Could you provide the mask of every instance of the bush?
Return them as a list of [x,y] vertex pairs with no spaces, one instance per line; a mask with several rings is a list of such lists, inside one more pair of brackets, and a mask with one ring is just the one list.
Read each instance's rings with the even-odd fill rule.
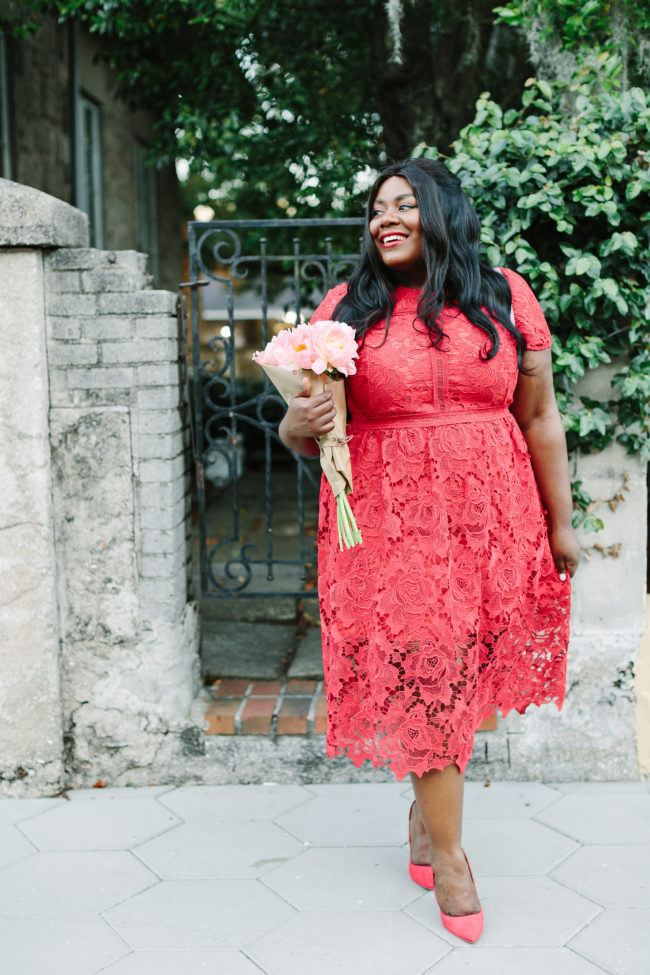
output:
[[[421,146],[415,154],[441,158],[459,176],[481,219],[483,251],[491,265],[506,265],[525,275],[539,299],[553,333],[554,372],[570,450],[592,451],[617,439],[631,452],[650,459],[650,214],[648,209],[650,106],[641,88],[620,92],[596,90],[582,78],[569,86],[530,79],[524,92],[522,109],[504,111],[485,94],[478,99],[475,120],[460,133],[449,159],[435,149]],[[611,399],[601,402],[572,395],[574,384],[589,369],[616,359]]]

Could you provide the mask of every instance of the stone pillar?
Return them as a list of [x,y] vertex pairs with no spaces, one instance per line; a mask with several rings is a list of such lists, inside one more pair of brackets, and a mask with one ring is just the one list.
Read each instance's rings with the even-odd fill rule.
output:
[[87,248],[87,219],[81,212],[32,188],[0,180],[0,293],[1,297],[0,422],[3,431],[0,473],[0,794],[41,794],[67,785],[86,786],[101,778],[111,784],[182,778],[184,759],[202,747],[201,727],[191,718],[199,680],[197,606],[190,598],[189,455],[185,423],[179,408],[178,347],[173,293],[152,290],[144,254]]
[[49,389],[44,306],[43,248],[87,243],[87,218],[81,212],[54,198],[0,179],[0,428],[1,432],[0,477],[0,793],[5,795],[40,794],[61,788],[63,764],[62,718],[59,673],[59,622],[48,419]]

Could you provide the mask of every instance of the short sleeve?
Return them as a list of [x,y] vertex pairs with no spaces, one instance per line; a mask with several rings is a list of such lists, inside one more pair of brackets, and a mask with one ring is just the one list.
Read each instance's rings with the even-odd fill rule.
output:
[[500,269],[506,278],[511,290],[513,311],[516,326],[526,340],[527,349],[534,351],[550,348],[552,343],[551,334],[539,303],[531,289],[523,277],[516,272],[508,269]]
[[337,305],[347,292],[347,284],[344,283],[335,287],[327,292],[323,300],[316,309],[311,317],[311,321],[330,321],[332,314]]

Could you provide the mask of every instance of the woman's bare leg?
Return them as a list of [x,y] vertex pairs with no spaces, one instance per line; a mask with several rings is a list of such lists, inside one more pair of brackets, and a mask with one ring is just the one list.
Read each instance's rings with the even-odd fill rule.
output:
[[412,859],[414,863],[431,863],[434,872],[436,897],[443,912],[450,915],[463,915],[479,912],[480,903],[463,854],[461,844],[464,776],[454,763],[442,770],[432,770],[420,776],[411,775],[416,801],[411,820]]

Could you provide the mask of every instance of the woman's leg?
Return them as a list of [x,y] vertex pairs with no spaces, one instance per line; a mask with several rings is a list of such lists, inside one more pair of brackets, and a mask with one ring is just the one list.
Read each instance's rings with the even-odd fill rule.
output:
[[475,913],[480,910],[480,903],[461,848],[462,816],[464,776],[454,763],[441,770],[432,770],[420,776],[411,775],[416,801],[411,820],[412,858],[414,863],[431,862],[435,878],[435,893],[441,910],[447,915],[462,915]]

